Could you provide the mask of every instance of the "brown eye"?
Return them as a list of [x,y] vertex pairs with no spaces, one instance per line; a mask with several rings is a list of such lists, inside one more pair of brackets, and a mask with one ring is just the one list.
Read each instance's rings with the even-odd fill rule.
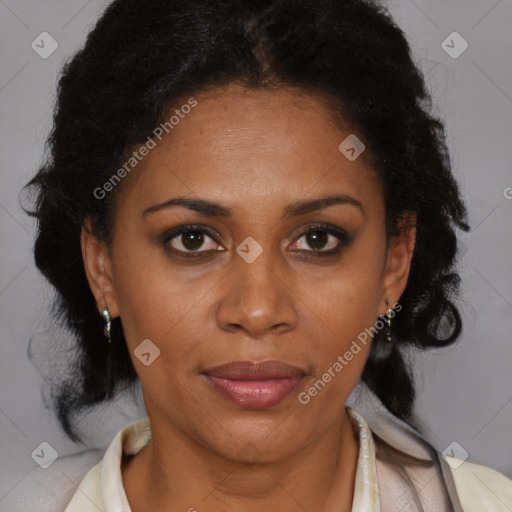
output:
[[200,248],[204,242],[204,236],[202,232],[198,231],[188,231],[181,234],[181,238],[180,240],[182,245],[185,249],[194,251]]
[[199,254],[224,249],[214,240],[213,235],[209,235],[207,230],[203,228],[199,229],[192,226],[182,226],[165,235],[162,242],[165,247],[175,253],[180,253],[185,256],[189,253],[195,253]]
[[335,255],[339,253],[343,247],[347,246],[350,241],[349,237],[345,231],[336,227],[328,225],[325,226],[322,225],[310,227],[300,235],[292,245],[292,249],[314,256],[324,256]]
[[316,250],[319,250],[324,248],[327,242],[329,235],[324,231],[318,230],[310,231],[305,235],[307,244],[312,248]]

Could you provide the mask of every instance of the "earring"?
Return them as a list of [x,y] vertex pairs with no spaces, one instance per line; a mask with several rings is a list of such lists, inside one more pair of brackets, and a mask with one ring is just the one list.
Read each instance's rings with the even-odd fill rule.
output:
[[104,330],[104,334],[107,338],[109,343],[111,343],[111,321],[109,313],[108,308],[106,305],[102,312],[102,315],[104,319],[105,323]]
[[387,308],[386,315],[387,324],[386,333],[386,339],[389,343],[390,342],[392,341],[391,334],[391,317],[393,316],[394,312],[394,311],[390,306],[389,300],[386,298],[385,300]]

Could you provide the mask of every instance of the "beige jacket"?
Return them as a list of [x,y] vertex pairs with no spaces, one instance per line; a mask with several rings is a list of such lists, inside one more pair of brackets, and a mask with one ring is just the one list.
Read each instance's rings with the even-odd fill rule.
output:
[[[445,459],[411,426],[392,415],[366,386],[360,385],[350,404],[346,406],[360,445],[352,512],[405,512],[421,510],[420,505],[425,512],[461,511],[468,512],[503,512],[512,510],[512,480],[490,468],[449,456]],[[30,488],[24,486],[0,502],[0,512],[131,512],[122,483],[120,467],[122,453],[136,454],[152,439],[148,417],[129,424],[117,434],[102,457],[99,451],[88,452],[54,463],[51,475],[40,470],[39,475],[47,477],[42,481],[32,476],[27,480],[33,484]],[[195,509],[200,510],[200,504],[195,504]],[[96,461],[91,469],[91,461]]]

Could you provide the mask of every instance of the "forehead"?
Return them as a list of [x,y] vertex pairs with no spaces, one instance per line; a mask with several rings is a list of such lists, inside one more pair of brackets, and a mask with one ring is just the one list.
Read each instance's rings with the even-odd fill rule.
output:
[[328,106],[323,100],[292,89],[270,90],[254,90],[231,85],[194,95],[197,104],[191,109],[180,110],[179,104],[175,105],[169,114],[180,113],[179,121],[156,145],[134,170],[129,178],[132,183],[128,188],[140,198],[146,197],[153,202],[164,201],[169,194],[182,194],[219,199],[229,197],[231,203],[263,202],[264,197],[279,202],[288,202],[312,194],[316,196],[336,192],[362,196],[375,195],[379,188],[375,173],[362,156],[351,162],[338,148],[351,133],[350,128],[335,123]]

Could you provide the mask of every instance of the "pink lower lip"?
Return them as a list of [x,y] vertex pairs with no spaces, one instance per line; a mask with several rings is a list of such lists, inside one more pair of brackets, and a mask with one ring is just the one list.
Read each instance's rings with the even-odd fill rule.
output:
[[210,375],[206,375],[215,388],[235,404],[241,407],[251,409],[261,409],[273,406],[281,402],[295,390],[302,380],[303,376],[291,376],[258,380],[243,380],[229,379]]

